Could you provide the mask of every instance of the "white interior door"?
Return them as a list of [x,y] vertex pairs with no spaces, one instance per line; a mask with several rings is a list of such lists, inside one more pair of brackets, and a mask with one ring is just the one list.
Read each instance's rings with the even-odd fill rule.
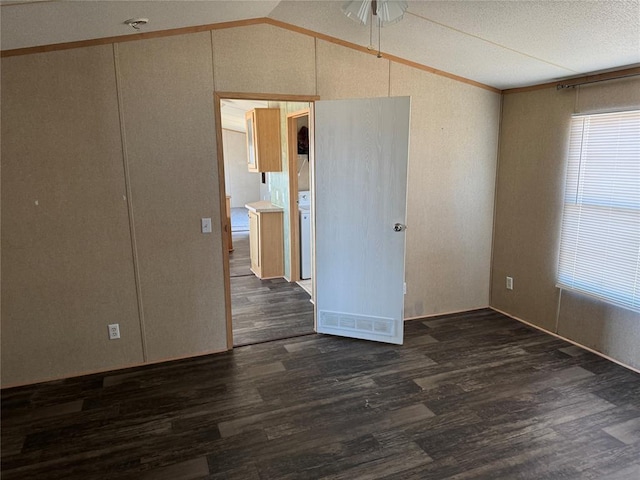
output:
[[403,327],[405,231],[393,226],[405,224],[410,105],[410,97],[320,101],[315,103],[315,224],[316,332],[399,344],[403,342]]

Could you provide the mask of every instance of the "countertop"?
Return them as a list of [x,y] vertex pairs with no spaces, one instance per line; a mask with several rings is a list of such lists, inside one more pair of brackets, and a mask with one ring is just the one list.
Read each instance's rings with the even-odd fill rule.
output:
[[283,212],[284,210],[283,208],[273,204],[270,201],[264,200],[255,202],[245,204],[245,207],[250,210],[257,213],[270,212]]

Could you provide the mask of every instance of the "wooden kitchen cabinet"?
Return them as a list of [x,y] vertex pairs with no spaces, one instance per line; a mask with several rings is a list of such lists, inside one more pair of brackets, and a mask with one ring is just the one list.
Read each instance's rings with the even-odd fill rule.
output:
[[246,126],[247,151],[248,159],[248,170],[251,172],[271,172],[282,171],[281,150],[280,110],[276,108],[257,108],[247,112],[245,116]]
[[249,210],[250,248],[251,269],[254,274],[261,279],[282,277],[284,274],[284,254],[283,231],[283,214],[281,211],[259,212]]

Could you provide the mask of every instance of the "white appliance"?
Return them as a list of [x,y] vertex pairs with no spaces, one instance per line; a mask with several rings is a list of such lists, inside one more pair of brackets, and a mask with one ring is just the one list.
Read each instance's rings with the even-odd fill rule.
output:
[[298,191],[298,205],[300,217],[300,251],[301,279],[311,279],[311,214],[310,209],[311,203],[309,191]]

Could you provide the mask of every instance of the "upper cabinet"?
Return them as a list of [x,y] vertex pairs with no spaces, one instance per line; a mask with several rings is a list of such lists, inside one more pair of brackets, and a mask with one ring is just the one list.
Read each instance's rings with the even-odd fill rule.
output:
[[257,108],[247,112],[245,117],[246,123],[247,150],[248,158],[248,169],[252,172],[273,172],[282,170],[281,153],[280,110],[276,108]]

